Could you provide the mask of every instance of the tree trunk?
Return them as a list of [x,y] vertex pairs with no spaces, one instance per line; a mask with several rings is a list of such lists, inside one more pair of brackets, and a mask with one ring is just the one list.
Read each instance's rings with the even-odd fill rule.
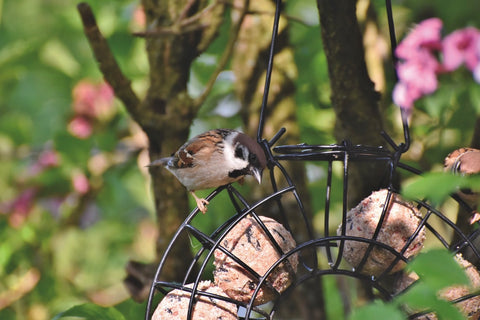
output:
[[[188,95],[187,84],[192,62],[211,42],[215,38],[217,31],[223,20],[224,4],[216,3],[207,10],[210,1],[174,0],[143,0],[142,4],[147,18],[147,29],[145,33],[146,47],[150,69],[150,86],[140,108],[143,113],[138,122],[149,138],[149,153],[151,161],[166,156],[176,151],[188,138],[190,126],[200,106]],[[159,235],[157,241],[157,255],[159,260],[162,256],[179,226],[189,212],[188,197],[186,190],[172,174],[162,168],[150,167]],[[184,234],[176,243],[162,271],[162,281],[182,281],[192,257],[188,250],[191,241]],[[151,283],[151,270],[145,274],[144,269],[133,271],[138,264],[129,264],[130,277],[125,281],[135,299],[140,300],[145,298]],[[150,266],[156,268],[158,260]]]
[[[339,141],[348,140],[355,144],[377,146],[386,145],[380,133],[383,129],[382,118],[379,107],[380,94],[376,91],[367,71],[362,34],[357,20],[356,9],[356,0],[317,0],[321,26],[321,31],[324,49],[327,58],[329,75],[332,93],[331,98],[332,106],[336,114],[335,136]],[[389,185],[385,175],[387,164],[375,161],[355,162],[350,161],[348,168],[348,207],[352,208],[373,191]],[[360,283],[358,289],[358,298],[370,300],[374,297],[370,286]]]
[[[383,129],[382,118],[378,103],[380,97],[369,77],[366,66],[361,34],[356,15],[356,0],[316,0],[320,16],[322,40],[328,64],[328,69],[332,92],[331,100],[336,116],[335,136],[339,140],[349,140],[354,144],[360,144],[378,146],[386,144],[380,134]],[[365,197],[369,195],[371,191],[385,186],[386,181],[383,180],[384,167],[375,162],[349,163],[349,196],[348,201],[349,207],[353,207]]]
[[[236,92],[243,106],[242,116],[247,131],[251,136],[255,136],[258,128],[260,109],[262,102],[268,57],[272,33],[273,15],[264,12],[273,13],[275,10],[274,2],[269,0],[250,1],[249,10],[250,14],[245,17],[240,32],[232,62],[232,67],[237,81],[235,86]],[[300,144],[299,128],[296,116],[296,106],[294,98],[295,88],[294,82],[297,76],[297,70],[289,41],[286,18],[282,17],[280,22],[266,114],[266,122],[263,134],[268,141],[280,128],[285,127],[287,131],[278,144]],[[316,278],[297,288],[294,293],[285,300],[277,314],[285,318],[325,319],[325,311],[321,278]],[[307,184],[304,164],[300,162],[281,163],[293,179],[311,222],[313,218]],[[302,219],[298,217],[290,221],[292,231],[298,241],[305,241],[309,239]],[[282,197],[282,203],[287,213],[299,213],[298,206],[294,197]],[[268,182],[254,189],[255,198],[260,199],[268,195],[272,190]],[[277,206],[271,206],[266,214],[276,218],[280,215],[274,211]],[[245,0],[235,0],[236,7],[242,7]],[[282,181],[280,173],[276,179]]]

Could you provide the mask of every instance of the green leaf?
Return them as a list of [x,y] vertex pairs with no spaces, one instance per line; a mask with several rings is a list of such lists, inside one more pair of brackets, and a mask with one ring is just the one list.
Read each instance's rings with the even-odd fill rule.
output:
[[32,44],[25,39],[21,39],[14,42],[9,43],[9,45],[4,47],[0,49],[0,67],[4,67],[11,63],[15,60],[20,58],[27,53],[32,50]]
[[416,311],[431,310],[436,313],[439,319],[459,320],[463,320],[464,318],[460,311],[448,301],[439,298],[438,293],[441,289],[455,285],[469,285],[469,280],[465,272],[446,249],[435,249],[421,254],[408,264],[407,268],[412,271],[418,274],[420,278],[414,285],[396,298],[394,302],[397,306],[406,305]]
[[423,282],[427,284],[431,288],[436,291],[452,285],[469,285],[469,280],[465,272],[461,267],[454,259],[448,251],[441,249],[434,249],[419,255],[411,262],[408,265],[408,269],[418,274]]
[[117,133],[114,128],[109,127],[104,130],[95,133],[93,137],[94,140],[99,149],[105,151],[114,151],[118,141],[118,137]]
[[80,139],[73,136],[65,131],[61,131],[56,134],[55,139],[55,145],[56,149],[60,152],[62,156],[62,160],[64,160],[70,164],[80,165],[86,165],[91,155],[91,151],[93,147],[93,140],[89,138],[90,139]]
[[45,64],[53,67],[71,77],[75,76],[81,68],[80,64],[76,60],[73,56],[69,49],[63,43],[57,39],[51,39],[44,45],[40,52],[40,58]]
[[87,303],[81,305],[75,306],[59,314],[52,319],[55,320],[66,317],[80,317],[84,319],[99,320],[97,319],[108,320],[124,320],[125,318],[119,311],[112,307],[108,308],[101,307],[97,305],[91,303]]
[[430,310],[436,314],[439,319],[452,320],[463,320],[465,319],[457,308],[449,302],[438,298],[437,295],[437,291],[431,288],[428,284],[421,282],[415,284],[403,294],[399,296],[395,299],[395,303],[400,305],[404,304],[417,311],[421,311]]
[[453,193],[459,188],[479,186],[480,184],[480,179],[476,177],[470,177],[456,176],[448,173],[438,172],[428,173],[421,176],[416,177],[406,183],[402,190],[402,195],[410,199],[418,199],[427,198],[436,204],[440,203],[452,193]]
[[413,285],[406,291],[400,295],[395,299],[395,303],[400,305],[404,303],[415,310],[420,310],[431,309],[437,303],[438,299],[436,295],[436,291],[424,282],[418,281]]
[[458,309],[451,303],[447,301],[443,300],[438,300],[438,302],[434,305],[433,309],[437,312],[435,312],[440,320],[464,320],[466,319]]
[[367,319],[374,320],[382,320],[386,319],[393,320],[404,320],[408,318],[401,312],[399,308],[392,304],[386,304],[381,301],[375,301],[375,302],[366,306],[354,310],[349,318],[351,320],[363,320]]
[[12,112],[4,114],[0,117],[0,133],[4,134],[10,139],[17,145],[26,144],[31,143],[32,139],[32,133],[34,124],[31,118],[24,114]]
[[480,115],[480,86],[477,84],[469,86],[469,90],[470,98],[472,107],[474,107],[478,115],[479,113]]

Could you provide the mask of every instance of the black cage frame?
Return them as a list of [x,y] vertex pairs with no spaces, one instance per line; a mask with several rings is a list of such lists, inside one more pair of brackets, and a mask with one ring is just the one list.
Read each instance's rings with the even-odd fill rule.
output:
[[[400,109],[404,134],[404,142],[397,143],[385,132],[380,133],[392,149],[380,146],[353,145],[347,140],[331,145],[311,145],[305,144],[274,146],[281,136],[287,131],[283,128],[269,141],[264,138],[263,133],[266,116],[266,110],[282,1],[277,0],[263,97],[257,134],[257,140],[262,146],[267,156],[271,184],[273,191],[270,195],[252,204],[232,185],[222,186],[213,191],[206,199],[210,201],[223,192],[227,192],[236,213],[211,233],[207,234],[193,225],[194,218],[200,213],[197,207],[190,213],[175,233],[161,260],[152,283],[144,319],[149,320],[153,313],[155,293],[159,292],[165,295],[173,289],[178,289],[191,293],[187,319],[191,319],[196,296],[204,296],[236,304],[242,311],[241,319],[272,319],[282,300],[293,292],[295,288],[309,279],[326,275],[342,275],[358,279],[377,291],[380,297],[389,301],[399,292],[394,292],[384,283],[392,269],[399,261],[409,262],[404,253],[424,226],[445,247],[454,253],[468,251],[480,262],[480,253],[472,241],[480,234],[480,228],[466,236],[449,218],[425,200],[417,200],[416,204],[424,213],[418,228],[407,241],[402,250],[398,251],[377,240],[385,215],[387,206],[384,207],[380,220],[372,238],[346,236],[346,226],[349,166],[351,162],[368,161],[379,162],[386,166],[388,179],[388,193],[385,202],[388,203],[394,192],[398,192],[392,182],[395,174],[404,171],[419,175],[420,171],[400,161],[401,156],[409,149],[410,141],[407,111]],[[278,252],[280,257],[264,275],[257,274],[252,268],[221,245],[221,241],[234,226],[247,215],[253,217],[259,224]],[[282,165],[281,161],[321,161],[327,163],[324,228],[324,235],[317,235],[314,230],[293,180]],[[259,281],[249,303],[242,302],[226,297],[198,290],[199,283],[204,279],[215,250],[219,250],[232,259]],[[297,240],[297,246],[289,252],[283,252],[273,236],[259,217],[256,211],[271,203],[277,206],[279,215],[276,219],[282,223],[287,230],[291,230],[291,219],[302,219],[308,239]],[[269,286],[267,279],[273,270],[294,254],[298,254],[300,258],[299,269],[292,284],[282,293],[277,292],[277,296],[267,308],[254,306],[254,300],[263,285]],[[196,252],[184,277],[176,282],[160,280],[164,266],[178,238],[185,233],[197,240],[202,245]],[[340,235],[329,235],[331,220],[330,198],[332,190],[332,170],[334,161],[343,164],[343,188],[342,225]],[[362,269],[374,247],[379,247],[391,252],[396,259],[379,276],[373,276],[363,273]],[[364,257],[356,269],[348,268],[341,264],[344,245],[346,240],[363,242],[368,244]],[[391,0],[385,0],[392,51],[392,57],[395,57],[396,42]],[[298,211],[293,214],[285,212],[281,199],[287,195],[295,197]],[[473,210],[456,195],[451,196],[469,212]],[[277,169],[286,182],[285,186],[281,187],[275,175]],[[460,241],[456,243],[450,243],[445,234],[455,234]],[[317,262],[321,259],[326,259],[329,267],[321,268]],[[442,231],[431,223],[432,218],[443,224]],[[469,295],[452,302],[459,302],[474,297]],[[193,286],[187,287],[187,283],[193,282]],[[419,313],[410,316],[414,319]]]

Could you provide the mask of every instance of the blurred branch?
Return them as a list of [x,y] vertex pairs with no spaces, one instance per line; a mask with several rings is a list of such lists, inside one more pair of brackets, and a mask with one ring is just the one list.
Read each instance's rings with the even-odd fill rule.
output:
[[153,30],[149,30],[141,32],[134,32],[133,35],[139,37],[143,38],[150,37],[156,37],[170,35],[180,35],[198,31],[202,29],[209,27],[207,24],[198,24],[181,24],[180,26],[176,25],[169,27],[158,28]]
[[232,55],[243,21],[248,11],[249,4],[250,0],[245,0],[242,7],[238,8],[239,12],[238,20],[234,23],[232,25],[228,42],[215,70],[210,77],[207,83],[203,92],[199,97],[194,100],[194,105],[198,107],[203,104],[213,87],[216,80],[218,76],[224,69]]
[[[257,10],[259,9],[253,10],[251,9],[246,12],[246,14],[257,15],[267,15],[271,17],[275,16],[274,15],[274,11],[272,10]],[[283,13],[282,14],[282,18],[284,18],[290,21],[296,22],[301,24],[305,26],[312,26],[307,22],[305,21],[300,18]],[[243,10],[243,7],[238,6],[230,1],[224,0],[219,0],[219,2],[224,3],[231,6],[234,9],[239,10]]]
[[138,32],[134,33],[135,36],[144,37],[160,36],[165,35],[173,34],[178,35],[196,31],[208,27],[208,25],[204,23],[201,23],[201,19],[208,13],[213,10],[218,3],[214,2],[204,9],[192,16],[188,17],[186,15],[191,6],[194,1],[190,1],[190,3],[184,8],[179,17],[171,26],[167,27],[156,28],[153,30],[148,30],[144,32]]
[[77,9],[81,17],[84,28],[85,35],[86,35],[99,66],[99,68],[105,79],[112,87],[116,95],[123,103],[133,118],[138,122],[140,122],[140,101],[131,86],[131,82],[122,72],[112,53],[106,40],[101,33],[96,22],[96,20],[89,4],[82,2],[77,5]]

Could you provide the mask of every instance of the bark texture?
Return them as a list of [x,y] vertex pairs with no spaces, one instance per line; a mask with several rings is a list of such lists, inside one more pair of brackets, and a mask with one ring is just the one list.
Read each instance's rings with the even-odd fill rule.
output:
[[[248,132],[251,136],[255,136],[258,128],[260,109],[262,104],[268,57],[272,35],[273,15],[275,3],[271,0],[250,1],[248,14],[244,19],[232,60],[232,68],[237,80],[235,88],[236,94],[242,103],[242,117]],[[298,73],[288,35],[288,20],[282,15],[280,22],[266,114],[266,121],[263,133],[267,140],[273,137],[280,128],[285,127],[288,131],[277,144],[300,144],[299,126],[296,118],[295,89],[295,81]],[[289,298],[282,303],[282,308],[276,312],[283,318],[325,319],[325,311],[321,278],[316,278],[297,288]],[[299,162],[282,163],[289,174],[294,180],[297,189],[311,221],[313,220],[306,180],[304,163]],[[297,216],[289,222],[296,239],[302,241],[309,240],[302,220]],[[285,211],[293,215],[299,212],[296,200],[292,197],[283,197],[282,201]],[[272,192],[271,187],[267,182],[254,189],[255,198],[260,199]],[[275,218],[279,216],[276,206],[271,206],[265,214]],[[243,7],[245,0],[235,0],[235,7]],[[283,181],[277,169],[276,181]]]
[[[86,34],[97,61],[106,81],[112,86],[116,95],[124,104],[129,113],[145,132],[149,140],[149,152],[151,160],[170,154],[187,140],[190,126],[201,104],[199,101],[195,101],[188,95],[187,86],[191,63],[213,41],[222,22],[225,6],[221,1],[195,0],[143,0],[142,4],[147,18],[147,30],[141,35],[145,37],[146,49],[150,66],[150,85],[145,97],[139,99],[132,89],[129,80],[123,75],[107,43],[97,26],[92,12],[87,3],[81,3],[78,7]],[[157,257],[161,257],[177,229],[189,211],[187,193],[174,176],[162,169],[153,167],[150,169],[159,233],[157,244]],[[146,298],[158,260],[148,266],[132,261],[127,267],[127,276],[125,283],[134,299],[140,301]],[[184,250],[190,246],[189,239],[185,236],[178,241],[171,255],[173,259],[168,260],[162,273],[162,280],[181,281],[192,258],[188,251]]]
[[[362,41],[362,35],[357,21],[355,0],[340,0],[336,1],[322,0],[316,0],[320,16],[322,40],[327,59],[330,82],[332,91],[331,100],[336,116],[335,135],[338,141],[349,140],[354,144],[360,144],[378,146],[386,144],[380,134],[383,129],[382,117],[379,107],[380,94],[375,91],[373,83],[369,77],[365,61],[364,49]],[[349,170],[349,207],[353,207],[373,190],[384,186],[384,167],[379,167],[379,163],[370,162],[366,163],[350,163]]]

